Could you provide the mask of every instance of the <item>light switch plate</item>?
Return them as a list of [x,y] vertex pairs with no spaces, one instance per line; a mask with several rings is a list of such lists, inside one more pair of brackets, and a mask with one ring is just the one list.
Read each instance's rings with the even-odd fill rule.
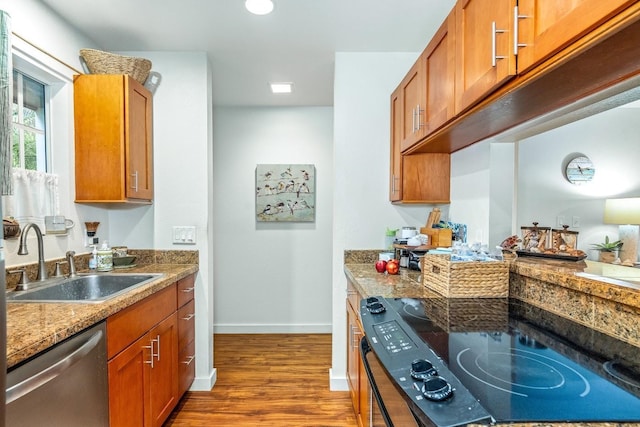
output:
[[173,244],[185,244],[196,245],[196,226],[173,226],[173,231],[172,240]]

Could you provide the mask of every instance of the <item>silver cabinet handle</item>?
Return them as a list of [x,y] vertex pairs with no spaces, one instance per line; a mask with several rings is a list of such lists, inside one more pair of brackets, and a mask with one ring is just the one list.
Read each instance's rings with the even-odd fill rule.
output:
[[192,313],[189,314],[185,317],[182,318],[182,320],[188,321],[192,319],[192,318],[196,316],[195,315],[196,314]]
[[492,63],[492,67],[496,67],[498,58],[499,59],[504,59],[507,57],[505,56],[498,56],[496,50],[496,37],[498,33],[504,33],[508,31],[504,30],[497,29],[495,21],[492,21],[492,32],[491,36],[492,44],[492,51],[491,53],[492,57],[491,59]]
[[133,172],[131,175],[133,179],[133,184],[131,187],[136,193],[138,190],[138,171]]
[[156,336],[157,350],[156,355],[157,361],[160,361],[160,335],[158,335]]
[[518,6],[514,6],[514,55],[517,55],[520,47],[525,47],[528,45],[525,43],[519,43],[518,39],[519,37],[519,19],[525,19],[530,17],[526,15],[520,15],[519,12]]
[[154,341],[156,341],[152,339],[149,346],[143,346],[142,348],[150,349],[150,358],[148,361],[144,361],[145,364],[150,364],[151,368],[154,368]]
[[180,362],[187,365],[188,365],[192,364],[191,363],[195,358],[195,356],[193,355],[187,357],[188,360]]
[[424,125],[424,124],[421,119],[422,115],[422,114],[424,111],[425,110],[421,109],[420,104],[417,105],[416,114],[416,130],[419,131]]
[[191,288],[186,288],[181,291],[185,293],[190,293],[194,291],[195,287],[189,287]]
[[81,359],[90,353],[99,343],[103,335],[103,331],[97,331],[81,346],[59,361],[15,385],[10,387],[6,391],[6,405],[46,384],[57,377]]

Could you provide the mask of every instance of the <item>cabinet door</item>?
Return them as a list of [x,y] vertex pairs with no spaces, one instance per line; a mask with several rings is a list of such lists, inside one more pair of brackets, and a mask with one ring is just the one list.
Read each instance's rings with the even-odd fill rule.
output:
[[125,136],[127,159],[126,194],[127,198],[152,200],[153,196],[153,176],[152,123],[152,97],[149,91],[133,79],[127,79],[125,91],[127,115]]
[[358,344],[361,337],[362,336],[356,314],[347,303],[347,305],[347,377],[349,389],[354,410],[357,415],[360,413],[360,359]]
[[516,60],[513,51],[513,28],[515,0],[459,0],[456,6],[455,16],[456,24],[456,63],[455,108],[456,114],[477,103],[493,90],[511,78],[516,74]]
[[150,369],[149,384],[149,409],[150,421],[147,425],[155,427],[161,427],[177,403],[178,397],[178,355],[177,351],[178,345],[177,316],[175,312],[151,330],[149,334],[153,344],[155,357],[153,365]]
[[403,168],[403,181],[402,185],[403,197],[402,203],[450,203],[450,155],[443,153],[422,153],[403,156],[402,166]]
[[544,0],[518,0],[518,25],[517,42],[519,46],[517,51],[518,73],[521,73],[540,62],[605,21],[628,6],[636,2],[636,0],[556,0],[552,1]]
[[195,376],[195,302],[193,299],[178,310],[178,322],[179,374],[179,385],[178,394],[179,398],[186,392],[192,383]]
[[402,122],[401,89],[400,87],[391,95],[391,107],[390,128],[391,132],[390,139],[390,177],[389,200],[393,202],[402,200],[402,163],[401,146]]
[[425,84],[425,130],[424,134],[427,135],[436,130],[454,116],[455,112],[454,90],[455,84],[455,7],[434,36],[421,56],[423,65]]
[[401,151],[408,149],[421,139],[424,134],[424,112],[425,114],[424,82],[422,74],[422,64],[420,60],[417,60],[405,77],[400,85],[401,118],[402,122],[401,133]]
[[109,415],[111,427],[135,427],[146,426],[145,421],[149,417],[145,413],[148,409],[147,403],[149,399],[149,366],[151,359],[150,337],[146,335],[136,341],[108,362],[109,394]]

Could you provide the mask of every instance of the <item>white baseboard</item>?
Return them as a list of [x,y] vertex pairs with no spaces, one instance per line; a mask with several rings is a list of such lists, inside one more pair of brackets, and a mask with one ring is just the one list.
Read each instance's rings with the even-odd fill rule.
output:
[[210,391],[214,386],[217,379],[217,370],[218,369],[214,368],[208,377],[196,377],[189,390],[192,391]]
[[334,376],[332,367],[329,371],[329,383],[331,391],[347,391],[349,390],[346,376]]
[[275,334],[286,333],[298,333],[319,334],[332,333],[332,328],[331,324],[216,324],[214,327],[214,333],[225,334],[267,334],[271,333]]

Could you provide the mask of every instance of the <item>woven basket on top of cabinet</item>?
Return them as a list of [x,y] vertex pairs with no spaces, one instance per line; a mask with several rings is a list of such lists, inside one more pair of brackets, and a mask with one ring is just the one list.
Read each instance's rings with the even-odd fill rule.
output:
[[85,62],[89,70],[93,74],[125,74],[130,76],[143,85],[148,77],[153,63],[149,59],[121,55],[93,49],[80,49],[80,55]]
[[450,261],[450,255],[434,254],[427,254],[423,258],[422,273],[424,286],[444,296],[452,298],[499,297],[507,297],[509,285],[509,263],[505,261]]

